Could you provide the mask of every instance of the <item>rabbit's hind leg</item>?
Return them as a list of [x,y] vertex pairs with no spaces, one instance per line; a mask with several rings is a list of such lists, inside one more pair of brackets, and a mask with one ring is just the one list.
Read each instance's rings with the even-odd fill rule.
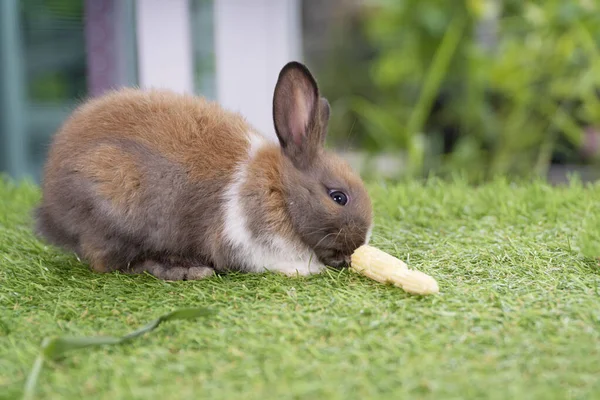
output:
[[158,259],[148,259],[132,264],[124,272],[137,274],[147,272],[157,278],[170,281],[191,280],[199,280],[212,276],[216,273],[213,268],[204,265],[200,263],[181,259],[163,259],[159,261]]
[[139,274],[147,272],[159,279],[172,281],[189,280],[199,280],[214,275],[214,269],[195,259],[152,253],[148,253],[141,244],[126,240],[117,236],[83,235],[81,239],[80,253],[94,271],[102,273],[120,271],[129,274]]

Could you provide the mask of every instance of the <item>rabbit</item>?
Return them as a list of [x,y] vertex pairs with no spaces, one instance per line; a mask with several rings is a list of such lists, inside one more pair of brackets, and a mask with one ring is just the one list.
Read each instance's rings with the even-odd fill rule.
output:
[[41,180],[42,199],[35,212],[35,233],[48,244],[73,252],[94,271],[101,273],[116,271],[132,274],[148,273],[163,281],[194,280],[228,272],[257,273],[270,271],[287,275],[305,275],[321,273],[325,268],[348,268],[353,250],[369,241],[373,226],[372,204],[362,180],[347,163],[324,147],[331,106],[320,94],[315,78],[304,64],[292,60],[281,69],[275,86],[272,107],[276,139],[268,139],[251,126],[242,116],[200,96],[176,93],[166,89],[120,88],[87,100],[77,107],[52,138]]

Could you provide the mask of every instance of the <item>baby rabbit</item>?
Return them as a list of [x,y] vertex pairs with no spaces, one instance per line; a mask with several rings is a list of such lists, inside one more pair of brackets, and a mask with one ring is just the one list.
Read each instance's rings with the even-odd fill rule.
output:
[[262,136],[240,116],[202,98],[163,90],[122,89],[89,101],[77,108],[53,138],[43,176],[41,205],[35,211],[37,233],[49,243],[73,251],[97,272],[122,271],[128,273],[147,272],[164,280],[193,280],[228,271],[257,272],[268,271],[303,275],[321,272],[326,266],[345,267],[354,249],[368,241],[372,227],[372,206],[362,181],[343,160],[323,149],[330,112],[328,100],[321,98],[316,81],[305,66],[291,61],[281,69],[274,92],[273,117],[279,144]]

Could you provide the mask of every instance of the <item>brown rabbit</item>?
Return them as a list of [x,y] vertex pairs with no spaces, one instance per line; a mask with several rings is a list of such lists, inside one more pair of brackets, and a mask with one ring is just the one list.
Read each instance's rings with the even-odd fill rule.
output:
[[36,213],[38,233],[50,243],[75,252],[98,272],[121,271],[133,273],[148,272],[159,278],[170,280],[199,279],[217,272],[232,271],[259,272],[268,270],[301,275],[321,272],[325,266],[344,267],[355,249],[368,241],[372,225],[371,202],[360,178],[339,158],[323,149],[330,111],[328,101],[320,97],[317,85],[309,70],[298,62],[289,62],[281,71],[274,91],[273,114],[279,144],[263,137],[240,116],[202,98],[160,90],[122,89],[89,101],[78,108],[54,137],[44,173],[42,202]]

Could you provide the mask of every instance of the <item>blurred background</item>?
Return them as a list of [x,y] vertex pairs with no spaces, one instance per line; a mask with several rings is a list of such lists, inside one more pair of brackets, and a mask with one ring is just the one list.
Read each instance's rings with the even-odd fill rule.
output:
[[588,0],[168,0],[0,0],[0,172],[38,180],[50,137],[78,103],[112,88],[127,85],[159,87],[204,95],[246,115],[250,122],[274,139],[271,117],[271,97],[279,69],[289,60],[299,59],[310,67],[333,108],[328,146],[339,151],[366,176],[397,179],[460,174],[477,183],[498,175],[520,178],[541,176],[558,183],[574,172],[587,181],[600,178],[600,1]]

